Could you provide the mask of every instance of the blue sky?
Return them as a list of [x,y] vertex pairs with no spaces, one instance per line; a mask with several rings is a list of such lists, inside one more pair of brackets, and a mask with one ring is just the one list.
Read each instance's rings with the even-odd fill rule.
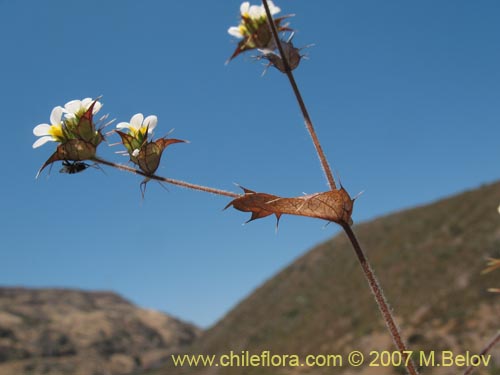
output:
[[[33,126],[48,121],[51,109],[73,99],[103,95],[103,112],[124,122],[137,112],[158,115],[157,136],[176,128],[172,136],[192,141],[167,148],[158,174],[238,192],[233,182],[258,190],[288,197],[328,189],[285,76],[272,69],[262,78],[263,67],[248,54],[224,65],[236,46],[226,29],[238,23],[239,1],[86,1],[26,1],[0,0],[0,39],[3,52],[0,61],[1,92],[4,133],[0,206],[1,261],[0,285],[77,288],[116,291],[141,306],[158,309],[205,327],[218,319],[256,287],[312,247],[338,232],[336,226],[305,218],[283,217],[277,235],[272,217],[243,226],[249,215],[233,210],[221,211],[229,199],[151,183],[144,201],[140,200],[140,177],[108,168],[72,175],[58,174],[59,164],[35,181],[36,171],[54,150],[52,142],[33,151]],[[500,178],[500,32],[498,0],[476,2],[455,0],[407,2],[281,0],[282,14],[294,13],[291,23],[296,30],[296,45],[315,45],[305,50],[308,56],[295,73],[329,161],[351,195],[366,191],[355,206],[354,220],[358,222],[427,202]],[[111,149],[103,143],[98,153],[105,158],[125,162]]]

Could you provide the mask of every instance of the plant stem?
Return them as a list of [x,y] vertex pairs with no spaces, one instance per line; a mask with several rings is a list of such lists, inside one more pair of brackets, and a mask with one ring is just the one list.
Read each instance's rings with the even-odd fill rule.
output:
[[108,161],[100,158],[96,156],[93,159],[94,162],[103,164],[112,167],[125,171],[133,173],[146,177],[146,178],[164,182],[175,185],[190,189],[206,192],[218,195],[226,196],[236,198],[240,197],[241,195],[235,193],[222,190],[218,189],[190,183],[182,181],[164,177],[155,175],[150,175],[146,174],[140,170],[124,165]]
[[[405,361],[408,372],[412,375],[418,375],[416,368],[411,360],[407,360],[408,354],[408,350],[403,340],[387,302],[384,296],[383,291],[377,280],[373,271],[352,229],[348,223],[341,224],[355,251],[371,290],[374,296],[380,311],[396,346],[401,353]],[[321,164],[323,170],[330,186],[331,190],[336,190],[336,185],[330,167],[321,146],[305,104],[292,72],[279,37],[278,31],[272,17],[267,0],[261,0],[265,9],[269,25],[272,31],[273,37],[280,54],[283,64],[285,72],[288,78],[301,110],[308,131],[311,137]]]
[[418,374],[414,364],[411,360],[407,360],[408,350],[402,338],[401,334],[389,307],[381,287],[377,280],[373,271],[359,243],[355,234],[350,226],[346,223],[342,225],[355,251],[366,278],[388,328],[396,346],[401,353],[407,365],[408,372],[413,375]]
[[[482,356],[488,353],[496,344],[500,342],[500,332],[499,330],[496,334],[488,343],[478,355]],[[465,371],[463,375],[469,375],[473,373],[476,370],[477,366],[470,365]]]
[[332,172],[320,143],[309,114],[299,89],[297,85],[291,69],[286,57],[275,25],[268,5],[267,0],[263,0],[263,4],[265,8],[268,21],[283,62],[285,73],[289,80],[301,110],[305,123],[307,129],[311,137],[322,167],[331,190],[336,190],[336,184]]

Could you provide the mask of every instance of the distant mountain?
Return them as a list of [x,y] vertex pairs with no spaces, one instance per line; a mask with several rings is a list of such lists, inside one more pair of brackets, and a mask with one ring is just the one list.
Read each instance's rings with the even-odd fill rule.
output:
[[[404,336],[413,350],[450,350],[459,355],[469,350],[477,353],[500,327],[500,295],[487,292],[487,287],[500,286],[500,272],[481,275],[488,256],[500,257],[500,216],[497,211],[500,200],[500,184],[496,183],[421,207],[389,215],[354,227],[364,247],[387,297],[395,312]],[[306,355],[310,354],[347,353],[351,350],[362,350],[367,356],[370,350],[394,350],[393,346],[377,307],[372,297],[354,253],[345,236],[342,232],[331,240],[314,248],[263,285],[238,305],[213,327],[204,333],[186,352],[197,354],[239,352],[246,350],[256,354],[267,349],[273,353]],[[403,374],[401,369],[367,367],[354,368],[346,365],[341,368],[245,368],[241,367],[177,368],[170,366],[153,374],[257,374],[261,375],[292,374]],[[496,375],[500,374],[500,345],[492,352],[494,364],[475,373]],[[459,374],[458,368],[423,368],[422,374]],[[363,203],[361,199],[356,205],[362,210]]]
[[200,331],[195,327],[156,311],[138,308],[118,295],[110,292],[89,292],[73,290],[49,289],[0,288],[0,375],[44,374],[49,375],[108,375],[129,374],[164,364],[169,355],[178,351],[190,343],[199,335]]

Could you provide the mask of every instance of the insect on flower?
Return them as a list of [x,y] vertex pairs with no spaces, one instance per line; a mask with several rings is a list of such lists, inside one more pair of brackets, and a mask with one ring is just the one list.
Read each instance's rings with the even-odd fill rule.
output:
[[61,173],[74,174],[79,173],[85,170],[92,165],[79,161],[75,161],[71,162],[65,159],[62,163],[62,167],[59,172]]

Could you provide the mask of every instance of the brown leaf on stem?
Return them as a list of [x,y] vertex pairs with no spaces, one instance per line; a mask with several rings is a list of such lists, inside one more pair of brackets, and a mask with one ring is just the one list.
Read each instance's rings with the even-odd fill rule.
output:
[[67,161],[78,161],[91,160],[95,155],[96,151],[96,147],[91,143],[78,139],[72,139],[59,145],[56,150],[42,166],[39,170],[36,177],[38,177],[44,168],[53,163],[60,160]]
[[159,165],[162,154],[165,148],[171,144],[178,143],[184,143],[187,141],[176,139],[161,138],[154,141],[150,142],[143,145],[140,150],[137,156],[137,163],[143,172],[148,175],[153,175],[156,171]]
[[[300,49],[295,47],[294,46],[290,39],[289,41],[282,41],[282,45],[286,60],[291,71],[297,68],[300,63],[302,56],[300,53]],[[286,73],[285,65],[282,57],[274,52],[273,51],[269,52],[264,51],[262,58],[266,59],[271,63],[269,64],[273,66],[279,70],[283,73]]]
[[283,214],[303,216],[322,219],[340,224],[345,224],[352,225],[352,220],[351,218],[354,202],[344,188],[292,198],[285,198],[265,193],[258,193],[243,187],[244,195],[233,200],[225,207],[225,209],[231,206],[240,211],[247,212],[251,212],[252,216],[248,222],[274,214],[278,221]]

